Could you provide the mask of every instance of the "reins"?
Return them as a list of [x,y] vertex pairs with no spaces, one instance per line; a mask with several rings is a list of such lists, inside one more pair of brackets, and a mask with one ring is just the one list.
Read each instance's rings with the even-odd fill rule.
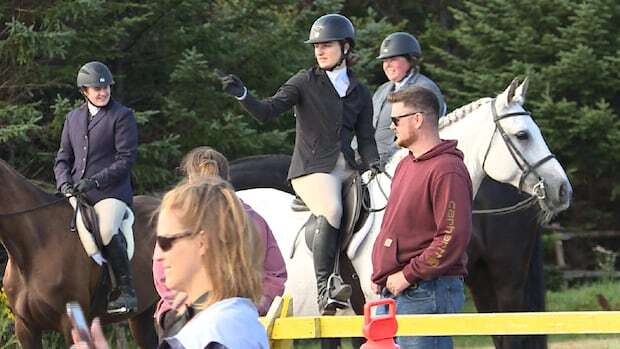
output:
[[67,197],[63,196],[63,197],[53,200],[53,201],[30,208],[14,212],[8,213],[0,213],[0,218],[5,218],[24,214],[32,212],[52,206],[57,204],[62,201],[66,201]]
[[513,213],[530,207],[535,205],[538,200],[536,196],[530,196],[530,197],[511,206],[501,208],[493,209],[472,210],[472,215],[481,215],[485,214],[494,215],[503,215]]
[[[373,180],[375,180],[380,191],[383,195],[387,202],[389,195],[386,193],[377,177],[379,173],[383,173],[391,182],[392,178],[386,171],[379,171],[377,172],[372,172],[369,178],[367,183],[363,184],[367,187]],[[381,208],[374,208],[370,207],[370,197],[367,204],[366,200],[362,200],[362,207],[370,213],[374,213],[382,211],[387,207],[387,203]]]

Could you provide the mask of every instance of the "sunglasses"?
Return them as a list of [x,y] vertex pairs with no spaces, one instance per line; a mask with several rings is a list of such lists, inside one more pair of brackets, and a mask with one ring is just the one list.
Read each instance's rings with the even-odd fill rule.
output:
[[185,238],[194,235],[194,232],[190,230],[188,230],[169,236],[157,236],[156,238],[157,244],[160,248],[162,251],[166,252],[170,250],[177,239]]
[[416,112],[407,113],[402,115],[396,116],[392,116],[391,119],[392,123],[396,126],[400,125],[399,124],[399,119],[409,117],[419,113],[423,114],[425,112],[419,111],[414,111]]

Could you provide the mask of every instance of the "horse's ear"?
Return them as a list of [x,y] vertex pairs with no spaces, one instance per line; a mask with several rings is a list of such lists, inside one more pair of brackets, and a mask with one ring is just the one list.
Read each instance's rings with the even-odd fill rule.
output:
[[518,78],[514,78],[516,79],[513,79],[506,91],[506,104],[509,105],[514,101],[515,93],[519,83]]
[[524,103],[529,84],[529,79],[527,76],[518,88],[516,89],[514,101],[518,101],[521,105]]

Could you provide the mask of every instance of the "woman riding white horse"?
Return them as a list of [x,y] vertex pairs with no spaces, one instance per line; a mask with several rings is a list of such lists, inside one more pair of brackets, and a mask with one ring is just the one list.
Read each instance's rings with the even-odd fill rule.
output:
[[294,107],[296,116],[296,141],[288,177],[294,189],[317,218],[317,228],[312,241],[319,310],[323,315],[334,314],[337,308],[345,308],[352,291],[351,286],[340,282],[334,282],[334,268],[339,250],[340,230],[342,215],[342,183],[359,170],[351,144],[352,137],[357,136],[359,152],[366,168],[378,165],[379,158],[375,142],[372,121],[372,102],[369,90],[355,78],[349,67],[354,61],[351,52],[354,45],[355,32],[351,21],[340,14],[328,14],[317,19],[310,30],[309,39],[305,42],[313,45],[317,66],[300,72],[287,81],[273,97],[260,101],[250,94],[238,77],[229,75],[222,78],[224,90],[239,99],[241,104],[252,116],[261,121],[269,121]]
[[[465,155],[465,162],[472,179],[474,194],[478,189],[483,178],[487,174],[496,180],[512,185],[531,195],[537,196],[540,205],[548,218],[569,207],[572,189],[565,172],[557,160],[552,157],[540,131],[529,114],[522,107],[527,89],[527,81],[520,85],[515,80],[507,89],[495,98],[483,98],[456,110],[443,118],[439,125],[441,138],[446,139],[458,139],[459,148]],[[308,218],[308,213],[292,212],[289,208],[292,195],[271,189],[252,189],[239,192],[240,196],[254,207],[268,222],[284,255],[289,255],[296,233]],[[348,250],[367,299],[377,298],[370,288],[370,252],[384,213],[378,212],[370,215],[365,224],[354,237]],[[295,315],[315,315],[312,290],[309,286],[307,275],[313,271],[309,254],[297,252],[292,259],[286,259],[289,278],[284,292],[293,295]],[[385,195],[389,194],[390,180],[386,175],[381,174],[368,184],[373,207],[382,207],[386,201]],[[386,167],[386,172],[392,175],[396,164],[406,152],[401,151],[396,153]]]

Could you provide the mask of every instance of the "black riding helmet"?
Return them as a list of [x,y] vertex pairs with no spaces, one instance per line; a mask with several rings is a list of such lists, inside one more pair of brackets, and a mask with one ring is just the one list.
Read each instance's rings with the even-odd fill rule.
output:
[[355,36],[355,32],[352,22],[346,17],[339,14],[330,14],[319,17],[312,25],[309,35],[309,39],[304,42],[310,44],[333,41],[346,41],[353,47]]
[[420,45],[414,36],[405,32],[396,32],[387,36],[383,41],[380,48],[380,53],[377,59],[384,59],[392,57],[401,56],[420,58],[422,54],[422,51]]
[[108,67],[104,64],[100,62],[96,61],[92,61],[85,64],[79,69],[77,77],[77,88],[88,87],[99,87],[112,85],[115,83],[111,72]]
[[[354,47],[355,31],[353,25],[347,17],[339,14],[330,14],[319,17],[313,24],[310,31],[308,40],[304,43],[311,44],[335,41],[340,42],[342,53],[340,60],[331,68],[325,69],[330,71],[333,70],[345,60],[350,51]],[[345,51],[344,42],[349,43],[349,50]]]

